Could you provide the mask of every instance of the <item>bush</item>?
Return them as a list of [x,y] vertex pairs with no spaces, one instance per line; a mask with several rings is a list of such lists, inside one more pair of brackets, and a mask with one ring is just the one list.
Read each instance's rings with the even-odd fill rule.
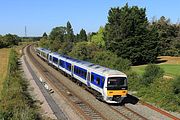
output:
[[173,92],[176,94],[180,94],[180,76],[178,76],[173,82]]
[[140,83],[139,85],[140,81],[140,76],[137,76],[139,75],[135,72],[131,70],[127,71],[126,73],[128,77],[128,89],[134,91],[139,90],[140,87],[141,89]]
[[163,77],[164,72],[163,69],[162,69],[158,66],[153,64],[149,64],[146,68],[145,66],[145,71],[142,77],[142,80],[139,82],[142,83],[142,84],[147,86],[152,83],[153,83],[155,79],[162,77]]

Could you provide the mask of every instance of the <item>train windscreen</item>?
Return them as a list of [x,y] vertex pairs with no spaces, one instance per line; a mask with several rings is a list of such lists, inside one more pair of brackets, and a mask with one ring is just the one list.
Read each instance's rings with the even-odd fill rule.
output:
[[127,78],[125,77],[109,77],[107,81],[107,89],[110,90],[116,90],[127,89]]

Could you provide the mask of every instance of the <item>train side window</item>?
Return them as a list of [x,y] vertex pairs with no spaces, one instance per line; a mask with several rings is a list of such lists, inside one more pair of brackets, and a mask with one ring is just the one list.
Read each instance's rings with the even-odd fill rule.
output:
[[80,69],[78,67],[78,75],[80,75]]
[[52,61],[52,56],[50,56],[50,61]]
[[54,57],[53,58],[53,62],[56,64],[58,64],[58,59]]
[[69,63],[68,68],[68,70],[71,71],[71,65]]
[[98,84],[99,86],[100,82],[100,78],[98,76],[96,79],[96,84]]
[[76,73],[76,67],[74,67],[74,73]]
[[84,77],[84,71],[82,71],[81,74],[82,77]]
[[94,82],[94,75],[91,74],[91,82]]

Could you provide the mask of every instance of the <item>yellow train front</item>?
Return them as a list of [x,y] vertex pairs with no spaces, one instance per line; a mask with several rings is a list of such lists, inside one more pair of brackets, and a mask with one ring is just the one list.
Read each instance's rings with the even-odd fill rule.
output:
[[123,99],[127,96],[128,91],[127,88],[128,88],[127,81],[127,76],[125,74],[121,73],[122,74],[114,75],[108,75],[106,78],[104,86],[104,100],[108,103],[121,103]]

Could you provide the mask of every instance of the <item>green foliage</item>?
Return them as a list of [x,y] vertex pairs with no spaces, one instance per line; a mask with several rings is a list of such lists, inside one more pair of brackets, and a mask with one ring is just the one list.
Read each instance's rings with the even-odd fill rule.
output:
[[97,50],[98,52],[98,48],[92,43],[88,42],[78,42],[73,48],[72,50],[68,55],[74,58],[80,59],[83,60],[91,60],[93,56],[93,55]]
[[173,82],[173,92],[176,94],[180,94],[180,76],[178,76]]
[[162,79],[163,78],[158,78],[160,79],[156,79],[151,85],[145,87],[141,87],[138,91],[138,93],[137,95],[146,101],[151,103],[155,103],[156,105],[157,106],[158,106],[167,110],[173,111],[180,112],[180,97],[179,93],[178,95],[173,93],[172,84],[172,79],[171,81]]
[[66,41],[67,42],[74,42],[74,36],[73,29],[69,21],[67,23],[66,30],[67,34],[66,35],[66,39],[65,37]]
[[91,41],[92,42],[94,43],[101,48],[105,48],[104,34],[104,28],[101,26],[98,31],[97,34],[93,35],[92,34]]
[[152,28],[153,28],[157,29],[158,33],[159,40],[158,43],[160,49],[159,54],[162,55],[169,55],[176,56],[178,55],[176,51],[176,49],[174,49],[176,45],[171,44],[174,43],[175,39],[176,39],[180,36],[178,34],[180,30],[180,25],[176,24],[178,25],[172,24],[170,23],[170,19],[168,19],[163,16],[158,20],[154,20],[150,26]]
[[65,54],[66,55],[72,51],[73,47],[73,43],[71,42],[64,42],[60,44],[62,45],[61,46],[58,51],[60,54]]
[[6,36],[1,36],[0,34],[0,48],[6,47],[10,47],[14,45],[18,45],[18,44],[21,40],[21,38],[16,35],[8,34],[4,35]]
[[123,59],[119,57],[115,54],[109,51],[98,51],[98,53],[97,51],[93,57],[92,61],[97,64],[99,64],[106,67],[122,71],[126,71],[130,69],[130,65],[131,65],[130,61],[126,59]]
[[82,28],[79,34],[77,34],[77,38],[76,38],[78,42],[87,41],[87,35],[85,30],[83,29]]
[[142,8],[138,8],[137,6],[130,7],[126,4],[124,7],[120,8],[113,8],[109,11],[108,22],[105,27],[105,31],[104,35],[106,47],[109,50],[115,52],[120,57],[129,59],[134,64],[139,64],[149,62],[154,62],[158,54],[157,43],[158,37],[154,28],[152,31],[151,31],[147,29],[148,23],[147,18],[145,12],[146,10]]
[[18,61],[17,52],[16,54],[15,50],[11,50],[10,54],[8,70],[8,75],[4,83],[3,88],[1,95],[2,97],[0,103],[0,119],[11,120],[34,120],[38,118],[35,107],[31,98],[28,92],[27,91],[27,85],[26,81],[22,78],[19,70],[18,69]]
[[49,46],[50,42],[49,39],[46,37],[42,37],[38,43],[39,46],[45,48],[49,48],[50,44]]
[[159,78],[163,77],[164,72],[163,69],[162,69],[158,66],[153,64],[149,64],[145,69],[145,71],[142,77],[141,84],[142,82],[142,84],[147,86],[154,82],[154,80]]
[[141,84],[139,84],[140,82],[140,76],[138,76],[138,74],[130,69],[129,71],[126,71],[126,73],[128,77],[128,89],[131,91],[137,91],[141,88]]
[[54,40],[58,40],[62,42],[64,42],[65,32],[66,34],[66,28],[62,26],[58,27],[53,28],[51,32],[50,33],[49,37],[50,39],[49,40],[53,41]]

